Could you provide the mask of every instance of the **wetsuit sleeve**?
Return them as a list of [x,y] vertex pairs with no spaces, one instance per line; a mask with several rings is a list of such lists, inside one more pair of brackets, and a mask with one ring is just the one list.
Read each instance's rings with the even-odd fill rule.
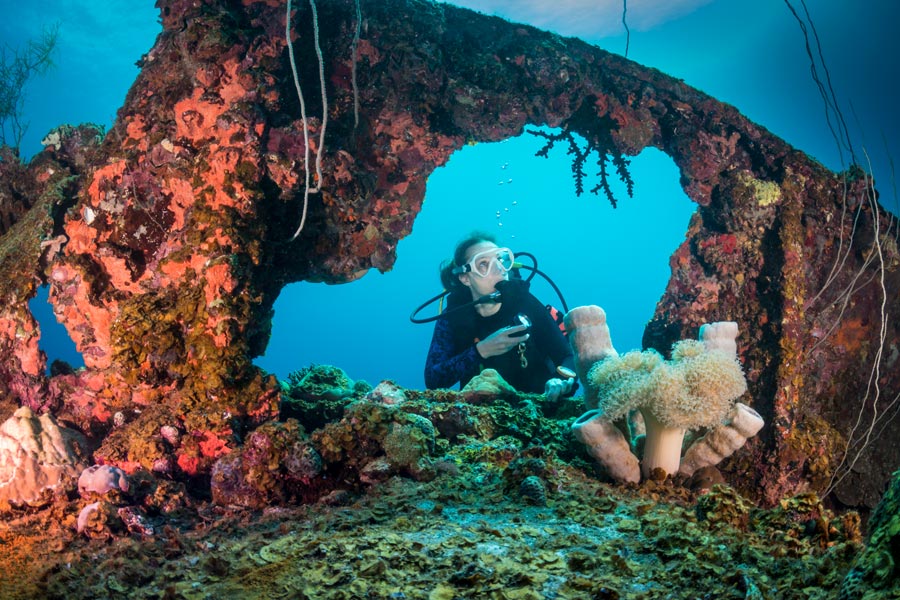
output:
[[480,358],[473,343],[461,352],[455,347],[451,326],[447,319],[439,319],[436,323],[426,361],[424,377],[426,389],[449,388],[461,380],[469,373],[476,372]]

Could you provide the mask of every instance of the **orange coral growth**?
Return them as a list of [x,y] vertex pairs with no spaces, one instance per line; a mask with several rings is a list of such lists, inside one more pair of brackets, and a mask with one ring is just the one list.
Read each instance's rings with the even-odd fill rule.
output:
[[114,316],[118,311],[118,303],[110,298],[105,305],[98,306],[93,304],[90,299],[94,297],[89,283],[84,280],[80,271],[68,264],[62,263],[54,267],[51,278],[50,301],[54,306],[57,318],[65,325],[77,348],[82,353],[86,367],[100,369],[108,368],[112,363],[112,358],[109,352],[111,335],[110,331]]
[[871,343],[871,327],[864,323],[862,318],[858,317],[847,317],[841,320],[839,328],[834,332],[830,343],[833,347],[837,347],[850,352],[855,351]]
[[[222,102],[211,102],[203,99],[208,93],[204,86],[195,88],[191,96],[175,103],[174,110],[176,118],[176,137],[189,139],[200,144],[209,139],[220,138],[225,132],[220,130],[217,124],[218,119],[231,108],[232,104],[241,99],[248,93],[244,83],[252,85],[253,81],[242,82],[243,77],[238,73],[239,63],[233,58],[229,58],[221,65],[224,72],[219,80],[221,84],[216,91]],[[196,79],[202,83],[212,77],[202,69],[196,72]],[[214,81],[206,81],[211,85]]]
[[152,386],[144,386],[131,389],[131,402],[138,406],[152,406],[161,404],[166,397],[175,390],[176,384],[173,383],[163,386],[156,384]]
[[215,137],[215,121],[229,108],[222,104],[214,104],[200,100],[206,92],[201,88],[196,88],[191,96],[176,103],[174,107],[176,118],[176,137],[191,140],[198,144],[202,144],[208,138]]
[[[132,293],[138,293],[142,290],[139,284],[139,280],[135,280],[131,268],[131,263],[123,257],[106,253],[99,253],[96,257],[102,266],[112,285],[117,289],[126,291]],[[146,277],[150,275],[145,272]]]
[[17,315],[8,317],[0,317],[0,337],[7,339],[12,347],[14,355],[19,362],[19,366],[25,374],[36,377],[42,373],[44,368],[44,361],[41,356],[38,344],[39,337],[35,322],[30,316],[22,317]]
[[11,318],[7,317],[0,317],[0,337],[4,337],[11,341],[15,340],[17,328],[18,328],[19,319],[15,317]]
[[15,356],[19,361],[22,371],[27,375],[34,377],[38,377],[43,373],[45,366],[45,361],[42,356],[39,346],[39,335],[34,335],[35,332],[30,332],[30,335],[20,340],[15,349]]
[[90,184],[88,187],[88,199],[94,199],[93,206],[98,206],[101,199],[102,201],[103,193],[101,187],[109,184],[115,180],[119,179],[125,171],[127,166],[125,160],[120,160],[103,166],[97,169],[94,173]]
[[195,199],[193,187],[188,181],[178,178],[168,178],[163,181],[163,191],[168,193],[170,200],[167,208],[174,214],[174,221],[171,228],[175,231],[181,230],[185,226],[186,218],[186,211],[193,206]]
[[198,457],[192,456],[185,454],[180,454],[177,459],[177,465],[184,473],[190,476],[194,476],[198,474],[201,461]]
[[[229,453],[231,449],[228,446],[228,442],[222,439],[215,434],[207,431],[203,433],[202,438],[199,442],[199,446],[202,456],[214,459]],[[230,435],[230,430],[225,433]]]
[[95,228],[91,227],[82,220],[69,220],[64,227],[69,240],[67,244],[66,249],[69,254],[83,254],[90,253],[95,247],[98,236],[98,232]]
[[137,149],[145,152],[149,146],[149,141],[146,134],[147,129],[147,125],[142,114],[135,114],[131,115],[126,125],[126,135],[130,138],[138,142]]
[[[133,475],[139,471],[140,471],[146,468],[140,461],[126,460],[119,460],[113,465],[123,470],[126,474]],[[98,460],[98,464],[105,464],[104,460]]]
[[208,186],[212,186],[213,195],[207,199],[212,207],[241,207],[241,199],[246,197],[244,185],[235,179],[234,174],[242,157],[242,152],[236,147],[221,147],[212,142],[209,146],[211,152],[209,168],[204,174],[204,183]]
[[236,288],[238,283],[232,273],[229,265],[223,261],[207,268],[205,272],[205,277],[206,281],[205,292],[206,300],[207,304],[211,304],[217,299],[225,295],[231,294]]
[[207,260],[207,256],[195,254],[188,257],[187,260],[179,260],[169,259],[161,261],[159,269],[165,275],[173,282],[177,282],[183,280],[189,271],[194,274],[202,272],[204,266]]

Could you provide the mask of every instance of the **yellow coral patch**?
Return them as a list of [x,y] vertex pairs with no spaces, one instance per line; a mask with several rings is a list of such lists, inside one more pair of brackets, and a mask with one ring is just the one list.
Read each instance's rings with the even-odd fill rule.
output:
[[767,207],[777,203],[782,199],[782,192],[780,186],[774,182],[757,179],[745,174],[742,178],[742,183],[748,187],[752,192],[754,198],[755,198],[759,207]]

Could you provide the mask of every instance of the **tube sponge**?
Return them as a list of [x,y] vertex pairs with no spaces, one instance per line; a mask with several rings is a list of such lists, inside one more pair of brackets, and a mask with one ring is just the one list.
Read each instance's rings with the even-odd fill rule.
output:
[[717,465],[725,458],[729,456],[744,445],[748,439],[756,435],[764,425],[763,418],[755,411],[742,403],[737,403],[734,408],[727,423],[711,430],[691,445],[685,453],[680,466],[679,472],[684,475],[691,476],[700,468]]
[[604,469],[610,477],[619,482],[627,482],[638,483],[640,479],[640,467],[637,457],[631,453],[630,446],[622,432],[606,419],[600,410],[592,410],[584,414],[573,423],[572,430],[576,438],[587,447],[588,452]]
[[592,409],[596,408],[596,400],[595,393],[587,383],[587,375],[592,366],[605,358],[618,355],[612,344],[609,329],[606,322],[606,314],[599,306],[593,305],[572,308],[564,317],[565,328],[568,333],[568,339],[575,355],[575,367],[578,378],[586,385],[585,402],[587,408]]
[[738,334],[738,323],[731,321],[708,323],[701,326],[699,332],[699,338],[709,350],[717,349],[735,355],[737,354],[737,349],[736,338]]

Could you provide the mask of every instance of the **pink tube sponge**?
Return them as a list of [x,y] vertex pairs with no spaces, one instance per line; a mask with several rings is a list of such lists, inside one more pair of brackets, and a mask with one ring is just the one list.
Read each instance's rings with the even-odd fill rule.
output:
[[[575,355],[575,366],[578,377],[583,383],[588,381],[587,375],[592,366],[605,358],[618,355],[612,344],[609,328],[606,321],[606,315],[601,307],[594,305],[572,308],[564,317],[565,328],[568,333],[568,339]],[[587,386],[584,398],[586,407],[590,409],[596,409],[596,397],[591,387]]]
[[735,355],[737,354],[737,345],[736,340],[738,333],[738,323],[731,321],[721,322],[708,323],[701,326],[699,332],[699,338],[709,350],[717,349]]
[[595,409],[584,414],[573,423],[572,430],[575,438],[586,446],[588,452],[615,481],[638,483],[640,479],[640,466],[637,458],[631,452],[629,443],[621,431],[605,418],[601,411]]

